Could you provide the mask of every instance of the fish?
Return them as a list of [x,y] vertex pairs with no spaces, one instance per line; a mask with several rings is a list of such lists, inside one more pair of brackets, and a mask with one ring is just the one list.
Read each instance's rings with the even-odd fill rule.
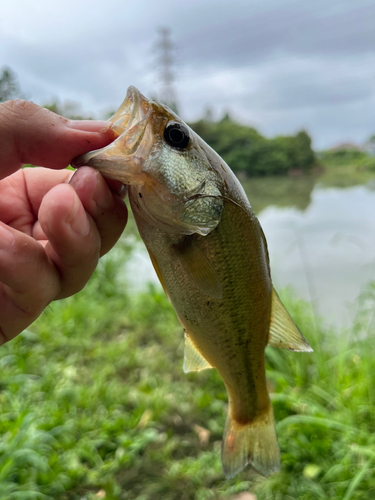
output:
[[72,162],[73,167],[90,166],[101,172],[104,177],[118,180],[127,185],[130,204],[140,235],[144,242],[159,280],[184,330],[185,342],[183,369],[186,373],[215,367],[224,382],[228,396],[228,412],[222,441],[221,460],[225,478],[232,478],[249,465],[264,477],[280,469],[280,456],[272,406],[267,388],[265,365],[265,349],[267,345],[295,351],[312,352],[311,347],[284,307],[272,285],[267,244],[262,228],[239,181],[224,160],[169,108],[142,95],[134,86],[127,89],[125,100],[110,120],[112,129],[117,138],[109,145],[76,158]]

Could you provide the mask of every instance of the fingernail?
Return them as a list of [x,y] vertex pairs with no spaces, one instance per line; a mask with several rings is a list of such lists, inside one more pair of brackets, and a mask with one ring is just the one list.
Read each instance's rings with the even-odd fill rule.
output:
[[67,124],[68,127],[74,129],[89,132],[96,132],[103,133],[107,132],[110,127],[111,127],[111,123],[107,121],[84,120],[70,120]]
[[13,235],[7,228],[3,223],[0,223],[0,249],[5,250],[9,249],[13,244],[15,240]]
[[90,229],[90,224],[86,212],[80,202],[76,194],[74,197],[74,205],[69,217],[65,220],[77,234],[84,236],[88,234]]
[[109,123],[107,125],[99,130],[99,133],[105,134],[111,127],[112,125],[113,124]]

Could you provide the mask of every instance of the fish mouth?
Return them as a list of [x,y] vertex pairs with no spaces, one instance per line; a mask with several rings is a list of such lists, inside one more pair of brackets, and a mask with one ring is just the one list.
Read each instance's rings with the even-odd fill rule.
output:
[[111,144],[101,149],[95,150],[79,156],[72,160],[71,165],[76,168],[83,166],[89,166],[99,171],[106,177],[118,180],[126,184],[143,184],[142,179],[142,160],[146,157],[151,145],[151,133],[148,126],[150,114],[150,103],[134,86],[130,86],[127,90],[126,96],[123,102],[119,108],[109,120],[111,124],[111,128],[117,137]]

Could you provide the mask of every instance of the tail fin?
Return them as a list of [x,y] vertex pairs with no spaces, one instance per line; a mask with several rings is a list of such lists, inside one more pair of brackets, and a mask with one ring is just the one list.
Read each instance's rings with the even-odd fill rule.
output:
[[244,425],[235,421],[231,416],[230,407],[228,414],[222,444],[222,463],[224,474],[228,480],[242,471],[247,464],[250,464],[260,473],[265,476],[279,470],[280,460],[280,454],[275,429],[272,405],[270,403],[268,413],[263,417]]

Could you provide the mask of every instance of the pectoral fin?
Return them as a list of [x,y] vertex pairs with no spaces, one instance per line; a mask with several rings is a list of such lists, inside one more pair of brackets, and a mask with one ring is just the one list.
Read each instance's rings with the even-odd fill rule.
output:
[[294,351],[307,352],[312,352],[313,350],[296,325],[285,308],[274,289],[272,289],[272,305],[271,320],[268,344],[274,347],[277,347]]
[[213,368],[202,355],[197,350],[188,335],[185,331],[185,343],[184,358],[183,369],[185,373],[195,371],[199,371],[204,369]]
[[184,269],[195,285],[198,288],[208,296],[213,298],[222,299],[222,286],[218,276],[209,259],[197,244],[192,236],[187,236],[183,243],[176,246],[181,263]]
[[168,300],[170,300],[169,297],[165,283],[164,279],[158,265],[155,257],[152,252],[148,249],[148,254],[149,252],[150,258],[152,263],[161,285]]

